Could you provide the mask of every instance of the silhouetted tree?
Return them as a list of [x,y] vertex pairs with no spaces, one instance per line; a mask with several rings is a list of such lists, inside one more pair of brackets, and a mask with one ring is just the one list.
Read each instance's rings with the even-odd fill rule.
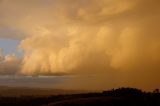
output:
[[159,89],[156,89],[152,92],[155,93],[159,93]]

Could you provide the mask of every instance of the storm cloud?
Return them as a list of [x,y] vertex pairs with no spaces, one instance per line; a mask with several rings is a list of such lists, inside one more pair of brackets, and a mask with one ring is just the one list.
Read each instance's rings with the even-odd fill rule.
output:
[[[70,80],[65,82],[67,86],[76,87],[79,81],[78,89],[83,86],[85,88],[89,84],[98,89],[102,89],[106,87],[123,86],[132,86],[144,88],[160,87],[156,84],[160,82],[159,76],[160,72],[160,29],[159,31],[160,23],[160,4],[159,0],[92,0],[17,0],[5,0],[0,3],[0,14],[2,17],[0,23],[0,28],[6,28],[10,31],[14,31],[13,35],[7,33],[7,38],[16,39],[20,39],[21,41],[19,48],[24,51],[24,56],[21,65],[20,73],[27,75],[44,75],[58,73],[63,73],[83,77],[75,77]],[[4,38],[3,31],[0,36]],[[82,79],[85,79],[85,83],[82,83]],[[86,76],[91,76],[91,79],[90,79]],[[103,85],[107,82],[106,86]]]

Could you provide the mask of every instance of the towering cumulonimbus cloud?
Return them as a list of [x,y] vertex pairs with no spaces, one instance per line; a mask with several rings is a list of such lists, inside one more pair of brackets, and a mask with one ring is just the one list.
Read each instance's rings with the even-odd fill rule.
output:
[[[107,70],[111,68],[116,68],[122,70],[129,70],[133,69],[136,70],[143,67],[143,69],[150,67],[152,69],[159,61],[158,57],[159,49],[159,37],[158,39],[159,32],[158,27],[159,23],[157,22],[159,18],[159,8],[153,6],[158,5],[159,1],[150,2],[149,0],[145,1],[117,0],[109,1],[111,0],[103,0],[102,2],[96,1],[98,0],[76,1],[67,2],[63,1],[56,1],[55,9],[51,10],[53,11],[52,15],[47,19],[42,21],[47,25],[39,25],[39,30],[40,32],[27,38],[22,41],[21,46],[25,51],[26,53],[24,60],[23,72],[31,74],[45,73],[68,72],[73,72],[77,70],[88,70],[86,71],[95,70]],[[53,19],[50,19],[51,16],[53,16]],[[44,16],[46,19],[48,16]],[[150,63],[151,60],[153,64]]]
[[[22,64],[21,73],[28,75],[48,75],[58,73],[82,75],[90,75],[95,77],[90,81],[85,76],[86,82],[89,81],[86,85],[89,83],[94,85],[95,83],[104,84],[107,76],[108,83],[112,83],[108,80],[112,79],[117,80],[120,85],[126,84],[131,85],[146,86],[155,85],[160,81],[158,77],[160,66],[159,67],[160,59],[160,29],[159,31],[160,24],[159,20],[160,16],[160,4],[159,0],[83,0],[35,0],[27,1],[24,0],[4,1],[0,3],[0,10],[4,10],[6,12],[0,11],[0,14],[5,13],[0,21],[1,27],[6,26],[11,29],[15,29],[23,34],[15,37],[22,39],[21,44],[18,46],[25,52]],[[144,78],[140,80],[135,77],[143,77]],[[77,78],[75,82],[80,81],[81,78]],[[9,17],[11,15],[14,17]]]

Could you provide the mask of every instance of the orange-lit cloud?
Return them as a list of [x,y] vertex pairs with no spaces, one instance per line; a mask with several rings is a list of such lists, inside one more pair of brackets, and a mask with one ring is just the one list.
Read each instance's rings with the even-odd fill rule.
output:
[[21,61],[13,54],[4,56],[3,57],[2,52],[0,52],[0,73],[1,77],[3,75],[16,75],[20,74],[20,67]]
[[[85,82],[80,79],[86,79],[86,85],[91,84],[96,87],[101,87],[105,82],[109,83],[105,87],[114,82],[112,87],[117,86],[126,85],[130,86],[147,87],[153,86],[158,87],[156,84],[160,81],[159,77],[160,71],[159,72],[160,66],[159,67],[160,59],[160,33],[159,29],[160,25],[159,19],[160,17],[159,10],[160,2],[157,0],[106,0],[64,0],[30,0],[32,1],[18,0],[13,1],[9,0],[4,1],[0,3],[0,10],[6,10],[4,11],[0,11],[0,14],[3,14],[2,21],[0,21],[1,27],[5,26],[16,29],[24,33],[21,35],[10,35],[22,40],[19,46],[25,52],[21,67],[21,73],[28,75],[41,75],[58,73],[62,73],[88,76],[91,75],[94,79],[90,79],[87,77],[79,78],[75,78],[75,80],[71,80],[72,86],[78,82]],[[83,84],[78,85],[82,86]]]

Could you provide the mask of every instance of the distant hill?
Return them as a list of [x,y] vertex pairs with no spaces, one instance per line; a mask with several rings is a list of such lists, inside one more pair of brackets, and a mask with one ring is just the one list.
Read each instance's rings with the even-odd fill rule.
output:
[[149,93],[143,92],[141,90],[133,88],[118,88],[120,89],[115,89],[107,91],[103,91],[103,93],[92,93],[86,94],[72,95],[72,99],[71,97],[67,99],[59,101],[54,102],[47,105],[42,105],[45,106],[160,106],[160,93],[158,92]]
[[[44,89],[40,89],[22,88],[18,88],[2,87],[1,92],[4,90],[4,95],[7,89],[9,94],[11,92],[15,94],[15,92],[20,94],[24,92],[26,92],[24,94],[30,93],[29,94],[33,93],[34,94],[39,94],[36,96],[37,95],[23,96],[8,96],[10,97],[5,96],[1,96],[0,99],[0,106],[160,106],[160,94],[158,89],[152,92],[144,92],[138,89],[134,88],[122,88],[114,89],[106,91],[91,93],[82,93],[76,94],[76,91],[57,90],[49,91]],[[51,93],[51,91],[54,95],[50,95]],[[49,92],[49,95],[46,93]],[[58,94],[59,92],[59,95],[55,95],[56,94]],[[44,94],[45,95],[40,95],[40,94]],[[12,89],[11,91],[9,90]]]

